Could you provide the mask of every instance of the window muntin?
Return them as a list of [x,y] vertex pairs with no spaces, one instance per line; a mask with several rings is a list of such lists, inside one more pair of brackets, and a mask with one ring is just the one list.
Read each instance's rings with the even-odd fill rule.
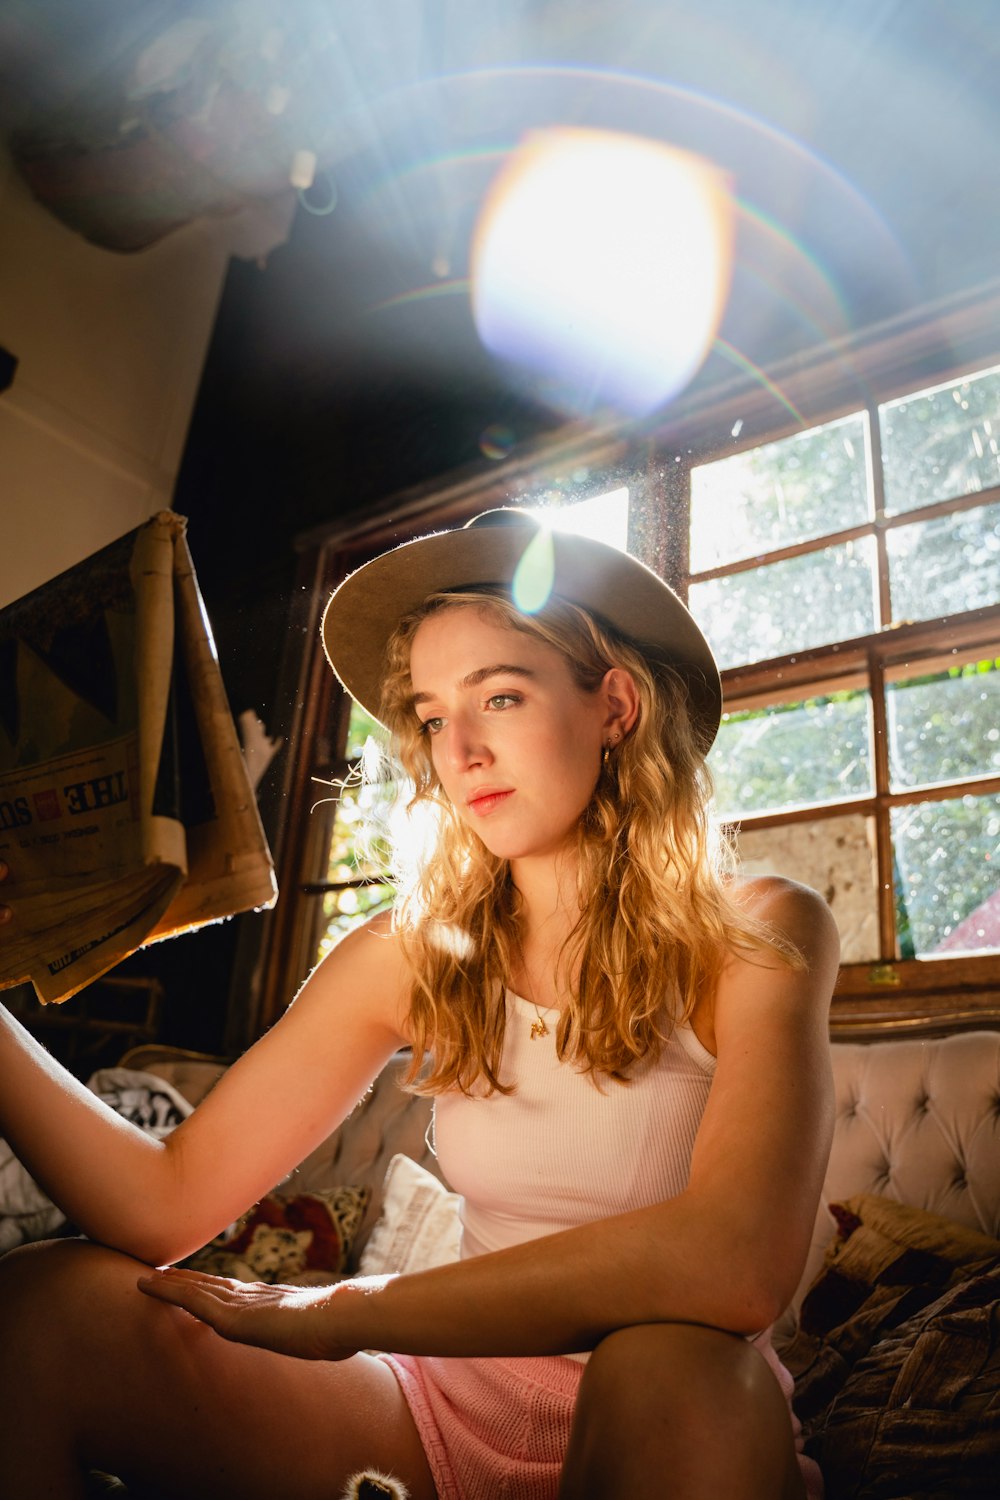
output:
[[322,921],[316,956],[317,961],[323,958],[336,944],[342,936],[361,921],[390,906],[393,899],[393,889],[384,883],[361,886],[347,886],[340,890],[324,892],[322,899]]

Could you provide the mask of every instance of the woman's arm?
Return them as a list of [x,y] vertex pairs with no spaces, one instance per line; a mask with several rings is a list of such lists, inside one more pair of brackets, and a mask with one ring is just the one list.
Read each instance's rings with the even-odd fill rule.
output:
[[812,891],[770,880],[753,888],[753,912],[779,929],[803,952],[807,967],[798,971],[765,954],[754,960],[733,957],[720,981],[713,1013],[719,1061],[684,1192],[667,1202],[430,1271],[369,1284],[349,1283],[302,1298],[281,1289],[237,1287],[180,1275],[157,1278],[152,1291],[197,1313],[228,1337],[261,1343],[310,1357],[339,1357],[362,1347],[443,1355],[534,1354],[587,1350],[615,1328],[656,1321],[687,1321],[750,1335],[774,1321],[794,1292],[806,1255],[832,1134],[832,1084],[827,1035],[828,1007],[837,969],[838,939],[828,908]]
[[195,1112],[163,1141],[155,1141],[121,1118],[50,1057],[14,1019],[0,1009],[0,1129],[24,1164],[71,1220],[93,1238],[155,1264],[177,1259],[203,1244],[296,1166],[348,1113],[394,1051],[404,1044],[405,976],[396,941],[383,917],[349,935],[315,971],[280,1021],[228,1071]]

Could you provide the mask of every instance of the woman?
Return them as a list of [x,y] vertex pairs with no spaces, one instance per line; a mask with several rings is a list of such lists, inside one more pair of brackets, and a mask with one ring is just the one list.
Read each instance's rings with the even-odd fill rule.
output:
[[[79,1495],[81,1465],[105,1468],[169,1494],[336,1496],[351,1470],[374,1464],[402,1478],[414,1498],[678,1495],[790,1500],[806,1492],[774,1360],[751,1343],[789,1301],[804,1262],[832,1129],[826,1025],[838,949],[830,914],[814,893],[782,881],[730,882],[714,868],[700,763],[719,723],[719,677],[703,637],[673,593],[641,564],[598,543],[545,534],[518,512],[500,511],[385,554],[350,577],[333,597],[323,624],[328,653],[346,688],[386,721],[432,826],[418,869],[405,878],[394,918],[378,917],[347,936],[311,976],[285,1015],[166,1142],[154,1142],[125,1127],[7,1020],[0,1040],[1,1128],[51,1195],[91,1238],[19,1251],[2,1262],[5,1376],[0,1488],[4,1495]],[[160,1267],[186,1256],[254,1202],[331,1131],[398,1047],[431,1057],[419,1085],[434,1094],[441,1165],[465,1198],[463,1260],[425,1273],[314,1289],[251,1286]],[[534,612],[518,608],[528,566],[536,595]]]

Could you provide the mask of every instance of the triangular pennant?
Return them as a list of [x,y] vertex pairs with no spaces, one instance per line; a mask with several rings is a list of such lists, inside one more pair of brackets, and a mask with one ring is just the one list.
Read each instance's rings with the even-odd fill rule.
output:
[[83,621],[57,631],[46,649],[42,649],[35,641],[30,643],[49,669],[78,697],[95,708],[111,721],[117,718],[117,676],[112,645],[105,615],[101,613],[88,621]]

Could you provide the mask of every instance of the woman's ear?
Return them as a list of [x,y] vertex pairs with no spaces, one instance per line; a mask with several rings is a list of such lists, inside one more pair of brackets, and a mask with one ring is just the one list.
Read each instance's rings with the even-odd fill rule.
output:
[[623,737],[633,728],[638,719],[640,704],[638,689],[633,675],[625,668],[611,668],[602,679],[601,690],[604,696],[607,712],[604,728],[607,733],[616,732]]

